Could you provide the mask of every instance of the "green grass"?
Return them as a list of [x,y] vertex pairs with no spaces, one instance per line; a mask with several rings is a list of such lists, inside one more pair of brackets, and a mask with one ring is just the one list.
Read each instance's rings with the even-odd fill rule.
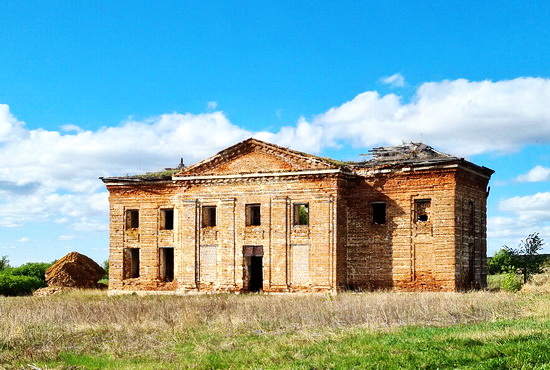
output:
[[550,368],[550,321],[517,320],[440,328],[432,327],[408,327],[388,332],[373,332],[363,327],[338,331],[327,331],[299,333],[267,334],[255,332],[225,333],[206,330],[176,339],[173,344],[172,356],[167,358],[136,355],[132,359],[101,355],[77,354],[69,352],[62,353],[57,361],[39,364],[50,367],[63,366],[77,366],[89,369],[112,368],[198,368],[202,369],[217,368],[263,368],[267,369],[288,368],[332,368],[341,369],[358,368],[381,369],[389,368],[402,369],[468,368],[477,369],[519,369]]
[[31,365],[43,368],[119,369],[232,368],[464,368],[482,369],[550,368],[550,299],[549,280],[542,280],[532,287],[534,293],[480,292],[456,293],[396,293],[384,292],[330,295],[234,295],[230,294],[171,296],[107,296],[106,291],[77,291],[46,297],[0,297],[0,368],[27,368]]

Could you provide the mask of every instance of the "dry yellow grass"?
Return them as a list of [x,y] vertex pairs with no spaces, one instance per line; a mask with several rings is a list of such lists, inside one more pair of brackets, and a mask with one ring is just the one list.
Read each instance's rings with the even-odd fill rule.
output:
[[107,353],[114,356],[149,353],[159,356],[170,356],[171,345],[183,337],[201,336],[206,332],[214,332],[224,337],[239,333],[310,333],[314,336],[317,331],[325,333],[353,327],[388,330],[406,325],[446,326],[463,323],[471,323],[521,317],[535,314],[545,316],[543,304],[525,305],[526,297],[521,294],[481,292],[461,293],[375,293],[328,295],[234,295],[164,296],[119,296],[109,297],[102,291],[79,291],[57,296],[0,298],[0,357],[9,363],[23,357],[27,361],[52,358],[63,351]]
[[547,268],[545,273],[533,275],[529,282],[524,285],[521,290],[522,292],[527,293],[545,294],[550,293],[550,268]]

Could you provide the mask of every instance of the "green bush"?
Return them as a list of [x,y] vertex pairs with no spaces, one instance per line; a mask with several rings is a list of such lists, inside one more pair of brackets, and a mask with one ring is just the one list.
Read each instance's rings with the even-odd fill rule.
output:
[[13,296],[26,295],[31,294],[35,290],[42,287],[46,286],[45,282],[37,277],[31,276],[13,275],[9,273],[3,272],[0,275],[0,295],[7,296]]
[[508,272],[501,275],[503,276],[501,283],[501,289],[511,292],[516,292],[520,290],[522,286],[522,279],[514,273],[512,272]]
[[514,261],[514,255],[508,250],[503,248],[497,251],[493,257],[488,258],[487,263],[488,273],[492,275],[497,274],[503,273],[509,270],[512,265],[513,267]]
[[6,269],[5,272],[11,275],[24,276],[28,276],[37,278],[45,282],[45,272],[53,263],[36,263],[30,262],[17,267]]
[[26,295],[30,294],[35,290],[46,286],[45,277],[45,270],[50,267],[53,263],[27,263],[18,267],[10,267],[6,262],[6,266],[0,271],[0,295],[7,296],[13,296]]

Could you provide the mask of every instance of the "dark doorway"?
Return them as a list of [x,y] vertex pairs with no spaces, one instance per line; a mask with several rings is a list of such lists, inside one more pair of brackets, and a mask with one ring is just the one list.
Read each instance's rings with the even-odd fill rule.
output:
[[174,280],[174,248],[160,248],[160,267],[159,265],[160,271],[160,279],[166,282],[170,282]]
[[262,291],[263,287],[263,246],[243,246],[243,253],[245,265],[244,276],[245,289],[250,292],[257,292]]
[[263,257],[254,256],[250,258],[250,269],[249,292],[258,292],[262,290],[263,286],[263,270],[262,261]]

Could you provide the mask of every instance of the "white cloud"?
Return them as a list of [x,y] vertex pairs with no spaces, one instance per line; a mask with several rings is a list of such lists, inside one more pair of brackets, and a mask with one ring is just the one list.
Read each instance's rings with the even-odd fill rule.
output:
[[58,240],[63,241],[70,241],[75,239],[75,236],[73,235],[60,235],[58,238]]
[[405,78],[399,73],[397,73],[387,77],[383,77],[381,80],[382,83],[387,84],[393,87],[401,87],[405,86]]
[[25,243],[31,241],[31,239],[27,237],[21,237],[18,241],[18,242],[23,243]]
[[[180,157],[184,157],[188,164],[207,157],[224,148],[253,134],[234,125],[220,112],[201,114],[165,114],[142,121],[126,121],[115,127],[104,127],[94,132],[81,130],[70,125],[63,128],[73,132],[68,134],[41,129],[31,130],[24,129],[24,123],[14,118],[7,105],[0,105],[0,227],[17,227],[30,222],[44,222],[69,223],[73,229],[92,230],[105,229],[105,217],[108,211],[107,192],[98,177],[139,173],[178,165]],[[85,216],[90,217],[85,222],[80,219]]]
[[[383,96],[373,91],[364,92],[347,102],[313,118],[309,121],[301,120],[297,126],[283,128],[278,134],[277,138],[290,143],[294,147],[320,148],[348,143],[354,146],[368,148],[382,144],[398,144],[404,141],[423,141],[452,154],[466,156],[489,152],[514,152],[526,144],[550,143],[550,79],[536,78],[518,78],[513,80],[472,82],[462,79],[457,80],[425,83],[420,86],[411,102],[403,103],[401,98],[393,93]],[[303,137],[296,132],[305,127],[318,134],[311,137]]]
[[524,239],[530,234],[534,232],[539,232],[542,237],[550,235],[550,192],[541,192],[533,195],[521,196],[512,197],[501,201],[498,206],[499,210],[510,215],[493,217],[488,219],[488,237],[498,244],[499,247],[503,245],[516,246],[520,240]]
[[210,110],[215,110],[218,106],[218,102],[214,101],[211,101],[207,102],[207,109]]
[[27,133],[23,128],[24,123],[15,119],[9,110],[9,106],[5,104],[0,104],[0,143],[9,141],[15,138],[19,138],[24,137]]
[[74,223],[70,226],[71,229],[76,231],[97,232],[103,232],[108,231],[109,227],[108,222],[101,222],[90,220],[86,217],[82,217],[78,222]]
[[544,166],[537,165],[526,174],[519,175],[514,181],[521,182],[539,182],[550,181],[550,168],[542,167]]
[[83,131],[79,126],[71,124],[65,124],[67,125],[63,125],[60,127],[62,131],[67,132],[74,132],[78,133],[83,132]]
[[527,212],[531,213],[536,212],[547,212],[549,216],[548,220],[550,220],[550,192],[541,192],[533,195],[523,196],[518,196],[514,197],[501,201],[499,205],[499,209],[503,211],[518,213]]

